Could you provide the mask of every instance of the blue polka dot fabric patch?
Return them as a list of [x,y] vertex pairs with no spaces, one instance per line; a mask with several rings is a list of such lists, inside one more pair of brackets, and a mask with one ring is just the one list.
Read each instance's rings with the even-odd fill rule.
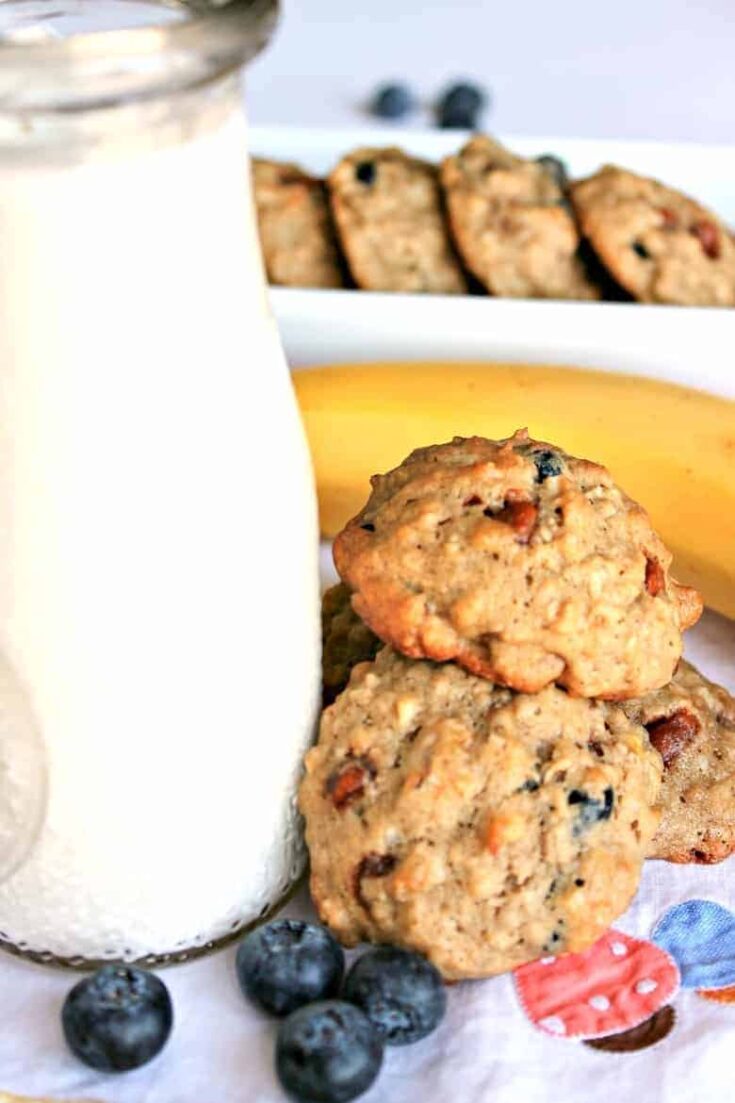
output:
[[678,964],[681,974],[681,983],[684,988],[718,989],[735,984],[735,915],[728,909],[709,900],[691,899],[668,910],[653,930],[652,941],[670,954]]

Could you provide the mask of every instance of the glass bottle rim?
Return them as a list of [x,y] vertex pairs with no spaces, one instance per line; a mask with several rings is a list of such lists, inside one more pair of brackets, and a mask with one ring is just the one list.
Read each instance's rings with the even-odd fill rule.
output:
[[[151,0],[150,7],[178,13],[180,18],[109,29],[104,27],[40,41],[0,36],[0,113],[72,112],[78,110],[149,98],[163,91],[202,85],[218,75],[240,68],[260,52],[270,38],[278,18],[279,0]],[[51,10],[63,8],[63,0],[35,0]],[[24,0],[0,0],[1,8],[15,4],[20,11]]]

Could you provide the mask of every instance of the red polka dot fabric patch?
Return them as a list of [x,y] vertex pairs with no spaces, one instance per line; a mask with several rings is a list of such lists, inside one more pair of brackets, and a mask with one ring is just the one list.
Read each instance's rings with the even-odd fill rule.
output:
[[521,967],[513,973],[516,990],[523,1009],[533,1024],[547,1034],[558,1038],[579,1039],[602,1037],[627,1031],[644,1022],[672,1000],[680,985],[678,966],[668,953],[651,943],[611,929],[593,946],[584,952],[544,958]]

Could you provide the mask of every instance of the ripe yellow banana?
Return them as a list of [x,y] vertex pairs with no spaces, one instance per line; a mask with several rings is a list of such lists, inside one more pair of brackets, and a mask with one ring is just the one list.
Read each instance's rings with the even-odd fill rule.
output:
[[401,364],[336,366],[296,371],[293,378],[312,452],[318,489],[322,533],[332,537],[363,505],[369,492],[369,475],[395,467],[413,448],[473,434],[499,439],[526,425],[532,437],[560,444],[568,452],[605,463],[621,486],[648,509],[656,528],[675,556],[675,576],[701,590],[709,606],[735,619],[735,402],[690,389],[639,377],[567,368],[505,364]]

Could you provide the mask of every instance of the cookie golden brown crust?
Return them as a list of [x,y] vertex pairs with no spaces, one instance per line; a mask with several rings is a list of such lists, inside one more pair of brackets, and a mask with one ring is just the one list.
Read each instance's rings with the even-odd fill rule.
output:
[[735,852],[735,700],[725,689],[710,682],[691,664],[682,661],[669,685],[638,700],[625,702],[625,712],[636,722],[646,726],[653,746],[662,754],[664,766],[663,781],[659,803],[663,818],[648,855],[674,862],[715,863]]
[[260,238],[267,275],[270,283],[283,286],[335,288],[344,285],[344,270],[338,250],[325,187],[323,182],[305,173],[298,165],[257,159],[252,160],[253,188]]
[[466,281],[450,240],[445,221],[437,171],[432,165],[408,156],[398,148],[360,148],[339,162],[328,178],[332,208],[342,247],[358,287],[375,291],[458,293],[467,291]]
[[600,259],[618,283],[641,302],[709,306],[735,306],[735,242],[716,215],[685,195],[656,181],[614,166],[606,166],[592,176],[571,185],[571,197],[582,232]]
[[441,177],[453,237],[466,266],[491,293],[499,296],[568,299],[599,299],[601,291],[590,278],[579,256],[580,235],[561,185],[541,162],[519,158],[485,135],[472,137],[459,153],[446,159],[441,166]]
[[670,553],[652,529],[646,512],[617,488],[605,468],[576,458],[520,432],[506,442],[471,438],[418,450],[387,475],[373,477],[370,501],[335,539],[334,558],[340,576],[353,592],[353,608],[379,638],[410,657],[454,661],[488,679],[531,694],[556,681],[578,696],[622,699],[641,695],[668,682],[682,653],[681,631],[697,620],[702,608],[699,594],[677,584],[669,575]]
[[322,600],[322,653],[323,699],[325,705],[329,705],[344,688],[349,680],[352,669],[360,662],[373,660],[381,644],[377,638],[352,610],[350,592],[343,584],[330,587],[324,594]]
[[318,745],[308,753],[300,797],[311,861],[311,892],[321,917],[348,946],[364,939],[409,947],[427,955],[449,980],[493,975],[548,953],[581,950],[592,943],[627,906],[637,887],[643,857],[659,821],[654,809],[662,765],[643,728],[628,719],[620,706],[573,698],[553,686],[534,696],[520,695],[469,674],[457,666],[409,660],[384,647],[373,664],[357,665],[347,688],[323,715]]

